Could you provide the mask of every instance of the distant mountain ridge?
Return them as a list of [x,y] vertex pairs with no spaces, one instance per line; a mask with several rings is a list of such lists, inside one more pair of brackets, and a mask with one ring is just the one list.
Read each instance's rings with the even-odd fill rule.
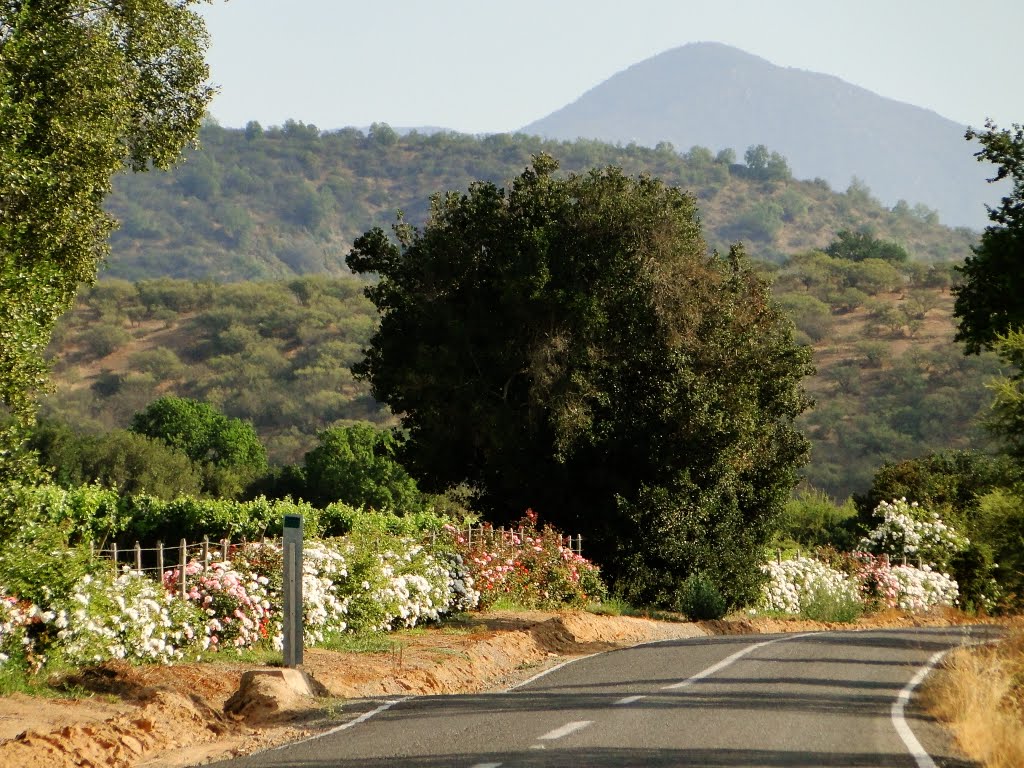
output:
[[973,158],[974,147],[964,139],[964,126],[925,109],[889,99],[830,75],[777,66],[762,58],[720,43],[694,43],[651,57],[611,77],[565,107],[520,129],[525,133],[565,140],[581,138],[653,146],[667,140],[683,151],[696,144],[714,149],[733,148],[740,159],[750,145],[763,144],[787,157],[796,178],[824,178],[836,189],[846,189],[854,175],[865,182],[882,202],[892,207],[900,198],[914,204],[919,202],[938,210],[944,224],[980,229],[987,223],[985,204],[998,202],[1000,191],[985,182],[993,171]]

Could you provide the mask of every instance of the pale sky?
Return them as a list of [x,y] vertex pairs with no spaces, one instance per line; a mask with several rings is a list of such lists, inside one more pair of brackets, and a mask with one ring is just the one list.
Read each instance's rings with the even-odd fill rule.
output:
[[612,75],[658,53],[695,41],[713,41],[731,45],[780,65],[830,74],[884,96],[933,110],[943,116],[979,128],[988,116],[1004,127],[1024,121],[1024,88],[1017,80],[1024,69],[1019,40],[1024,24],[1024,1],[1011,0],[636,0],[611,2],[606,0],[363,0],[217,0],[204,10],[212,39],[209,55],[212,81],[221,88],[210,111],[223,126],[240,127],[250,120],[276,126],[291,118],[328,130],[383,121],[397,127],[436,126],[469,133],[511,132],[562,107]]

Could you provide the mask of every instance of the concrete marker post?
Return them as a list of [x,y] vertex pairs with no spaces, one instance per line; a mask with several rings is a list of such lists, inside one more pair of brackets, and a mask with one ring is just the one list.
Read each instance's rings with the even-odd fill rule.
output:
[[283,620],[284,640],[283,645],[284,667],[295,668],[303,663],[303,634],[302,611],[303,607],[302,588],[302,564],[303,560],[302,515],[296,514],[286,514],[284,518],[283,531]]

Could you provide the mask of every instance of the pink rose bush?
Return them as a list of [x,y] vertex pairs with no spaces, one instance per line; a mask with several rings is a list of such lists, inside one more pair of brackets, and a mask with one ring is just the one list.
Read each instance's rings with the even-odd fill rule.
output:
[[449,529],[455,548],[460,553],[480,592],[481,607],[488,607],[503,600],[518,606],[544,608],[571,606],[580,607],[590,601],[602,599],[606,592],[597,567],[565,545],[561,533],[548,525],[538,529],[536,514],[528,510],[517,529],[497,530],[484,526],[483,532],[470,541],[463,531]]

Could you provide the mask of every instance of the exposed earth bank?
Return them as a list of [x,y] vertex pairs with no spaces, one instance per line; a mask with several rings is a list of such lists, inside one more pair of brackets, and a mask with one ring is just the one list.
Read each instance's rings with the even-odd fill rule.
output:
[[0,698],[0,768],[180,768],[249,753],[308,736],[335,726],[368,708],[367,698],[398,695],[461,693],[504,690],[566,659],[645,642],[723,634],[744,634],[956,624],[968,619],[952,612],[913,616],[895,613],[870,616],[853,625],[831,625],[805,621],[758,618],[689,623],[663,622],[640,618],[599,616],[583,612],[497,612],[471,616],[463,622],[394,636],[392,650],[385,653],[344,653],[307,648],[303,667],[315,690],[304,692],[275,668],[231,662],[138,667],[117,663],[84,670],[65,682],[92,695],[73,699],[32,698],[21,694]]

